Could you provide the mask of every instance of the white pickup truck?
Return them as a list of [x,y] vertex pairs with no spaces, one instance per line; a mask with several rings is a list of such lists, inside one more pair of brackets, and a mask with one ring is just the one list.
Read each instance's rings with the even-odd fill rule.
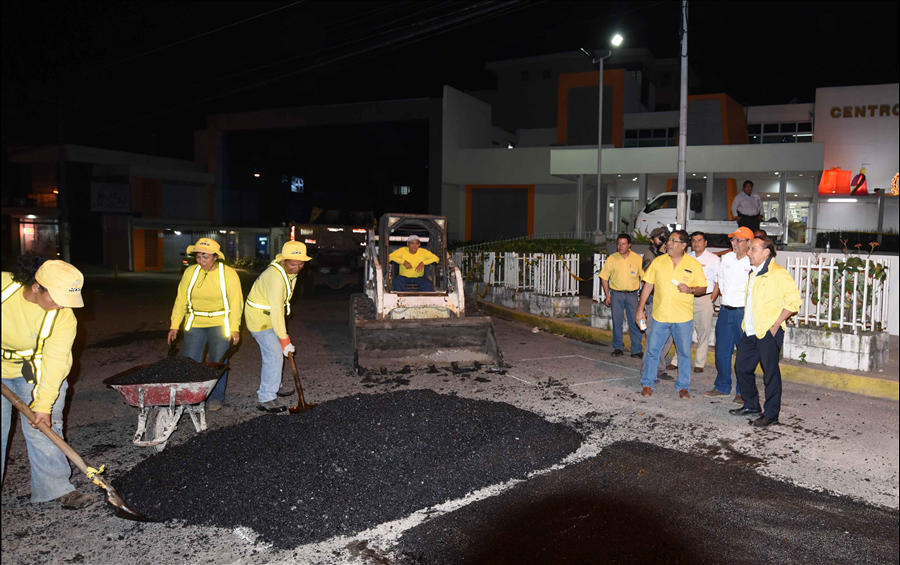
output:
[[[729,247],[728,235],[738,228],[736,221],[728,220],[703,220],[704,195],[686,191],[689,203],[689,213],[685,230],[689,233],[696,231],[701,231],[707,234],[709,245],[713,247]],[[655,197],[640,211],[635,220],[635,231],[641,234],[647,235],[654,229],[661,226],[668,227],[671,231],[676,223],[677,192],[665,192]],[[768,236],[779,243],[783,240],[784,229],[782,225],[776,222],[762,222],[759,228],[767,232]]]

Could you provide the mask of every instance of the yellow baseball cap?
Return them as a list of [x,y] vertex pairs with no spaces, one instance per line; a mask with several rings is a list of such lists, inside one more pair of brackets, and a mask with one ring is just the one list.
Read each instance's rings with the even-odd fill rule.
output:
[[283,246],[282,253],[276,255],[275,261],[290,260],[308,261],[312,258],[307,255],[307,248],[304,243],[297,241],[288,241]]
[[39,284],[47,289],[54,302],[63,307],[74,308],[83,307],[82,291],[84,276],[79,270],[70,264],[60,260],[48,260],[41,265],[35,275],[35,279]]
[[208,238],[201,238],[195,245],[189,246],[186,251],[187,254],[191,254],[200,252],[205,253],[215,253],[220,259],[224,260],[224,254],[220,251],[220,247],[219,243],[212,239]]

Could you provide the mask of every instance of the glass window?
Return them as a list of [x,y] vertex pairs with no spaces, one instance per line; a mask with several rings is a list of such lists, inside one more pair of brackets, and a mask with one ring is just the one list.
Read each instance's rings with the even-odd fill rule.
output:
[[749,138],[749,143],[752,144],[759,144],[761,143],[760,136],[756,135],[751,135]]
[[654,129],[653,132],[653,137],[656,138],[665,138],[666,136],[666,129],[664,128],[662,129]]
[[784,132],[788,132],[791,133],[796,131],[796,128],[797,124],[795,123],[783,123],[781,124],[780,125],[780,131],[784,133]]
[[763,136],[763,144],[780,143],[786,142],[788,136],[774,135]]
[[625,142],[624,146],[627,148],[632,147],[637,147],[638,145],[638,141],[633,139],[626,139]]
[[638,137],[637,133],[638,134],[637,130],[626,130],[625,133],[625,138],[628,139],[635,139]]
[[800,132],[812,132],[812,123],[810,122],[801,122],[797,124],[797,131]]
[[761,124],[748,124],[748,133],[751,134],[757,134],[761,133]]
[[639,141],[639,147],[662,147],[666,146],[666,139],[650,139],[648,140],[643,140]]
[[763,133],[778,133],[779,129],[779,124],[764,124],[763,127]]
[[676,138],[669,138],[667,141],[667,146],[677,146],[679,142],[679,140],[676,136]]
[[671,137],[678,137],[679,133],[679,129],[677,128],[668,128],[668,136]]
[[677,203],[677,194],[674,193],[670,194],[665,194],[658,197],[648,204],[645,208],[644,212],[649,213],[659,209],[666,209],[675,208]]
[[639,131],[639,136],[641,139],[650,138],[652,137],[652,133],[653,133],[651,129],[642,129],[640,130]]
[[812,136],[796,136],[796,142],[799,143],[806,143],[814,141]]

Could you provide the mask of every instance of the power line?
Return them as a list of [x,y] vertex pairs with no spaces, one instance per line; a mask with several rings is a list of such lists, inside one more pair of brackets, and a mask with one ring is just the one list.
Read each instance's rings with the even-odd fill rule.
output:
[[132,56],[97,67],[66,76],[64,79],[70,79],[99,71],[155,53],[224,30],[271,14],[294,6],[302,3],[306,0],[298,0],[288,5],[280,7],[270,11],[250,17],[240,21],[236,22],[187,38]]

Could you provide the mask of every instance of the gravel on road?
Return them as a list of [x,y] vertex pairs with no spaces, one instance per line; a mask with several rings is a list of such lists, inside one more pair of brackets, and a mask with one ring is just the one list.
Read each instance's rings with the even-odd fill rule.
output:
[[464,495],[473,490],[512,479],[523,478],[531,471],[553,465],[578,448],[583,437],[564,425],[551,423],[535,414],[504,403],[468,399],[421,390],[369,395],[359,394],[322,403],[312,410],[294,415],[268,415],[200,436],[145,460],[113,484],[136,510],[159,520],[180,520],[187,524],[250,528],[275,547],[285,549],[355,532]]
[[219,378],[221,371],[186,357],[177,357],[173,356],[164,358],[152,364],[134,371],[130,371],[108,380],[107,383],[111,385],[130,385],[168,383],[188,383],[209,381]]

